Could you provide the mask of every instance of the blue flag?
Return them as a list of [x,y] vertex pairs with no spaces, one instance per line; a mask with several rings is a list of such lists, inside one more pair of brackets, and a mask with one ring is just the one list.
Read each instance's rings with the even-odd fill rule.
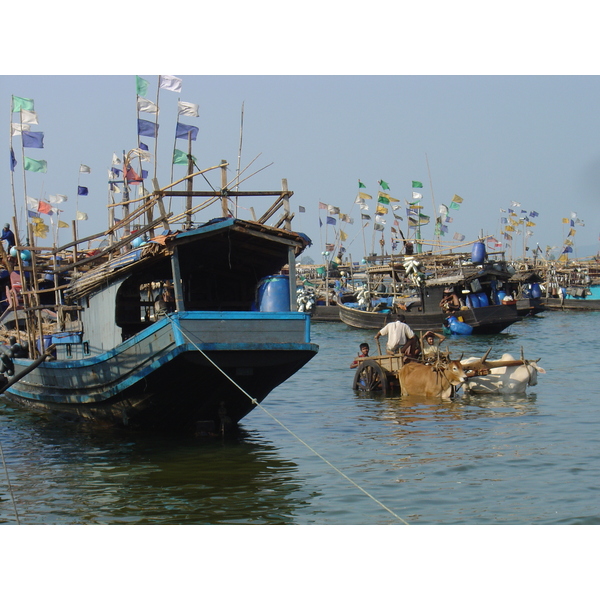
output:
[[198,127],[186,125],[178,122],[176,130],[176,138],[188,139],[188,132],[192,133],[191,134],[191,140],[194,141],[197,139],[197,134],[199,130]]
[[326,222],[327,225],[331,225],[335,226],[336,224],[336,219],[332,217],[328,216]]
[[21,131],[23,147],[34,148],[43,148],[43,142],[44,134],[41,132]]
[[142,119],[138,119],[138,135],[142,135],[148,137],[156,138],[158,131],[158,124]]
[[142,142],[139,143],[139,148],[143,150],[148,151],[149,149],[147,145]]
[[88,187],[78,186],[78,195],[81,196],[87,196],[88,194]]
[[14,151],[11,147],[10,152],[10,167],[11,171],[14,171],[14,169],[17,164],[17,162],[14,153]]

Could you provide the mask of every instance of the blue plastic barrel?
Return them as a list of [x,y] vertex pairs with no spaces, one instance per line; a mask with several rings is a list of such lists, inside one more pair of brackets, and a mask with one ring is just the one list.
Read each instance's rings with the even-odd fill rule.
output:
[[471,259],[472,263],[476,264],[480,264],[484,262],[486,253],[485,246],[483,242],[475,242],[473,245]]
[[480,307],[490,306],[489,305],[489,300],[485,292],[480,292],[476,294],[479,300]]
[[275,275],[264,278],[259,282],[257,292],[257,304],[259,312],[290,312],[289,276],[285,275]]
[[498,298],[498,303],[501,304],[502,302],[502,301],[506,295],[506,292],[502,290],[500,292],[499,290],[497,294]]
[[472,333],[473,327],[465,323],[460,321],[454,316],[450,316],[448,319],[449,328],[452,333],[462,335],[468,335]]
[[478,294],[473,293],[468,295],[468,296],[470,302],[470,306],[473,308],[478,308],[481,306]]
[[541,289],[539,283],[536,282],[531,284],[531,297],[534,298],[540,298],[542,294]]

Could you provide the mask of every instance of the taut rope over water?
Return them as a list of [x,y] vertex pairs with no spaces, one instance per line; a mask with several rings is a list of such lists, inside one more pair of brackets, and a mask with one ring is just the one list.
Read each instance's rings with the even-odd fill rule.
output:
[[177,327],[182,336],[201,354],[220,372],[245,395],[249,398],[252,403],[261,409],[286,431],[313,453],[358,489],[397,519],[405,525],[410,524],[386,506],[344,473],[293,432],[259,403],[257,399],[253,397],[242,388],[226,373],[196,344],[184,333],[178,323],[172,319],[171,315],[167,314],[167,318],[171,321],[172,325]]
[[2,461],[8,489],[10,494],[17,523],[20,524],[20,522],[15,500],[10,481],[7,466],[5,460],[1,442],[0,443],[0,454]]

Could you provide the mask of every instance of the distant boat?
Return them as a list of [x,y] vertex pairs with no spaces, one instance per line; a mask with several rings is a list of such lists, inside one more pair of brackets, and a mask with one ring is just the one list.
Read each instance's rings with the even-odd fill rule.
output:
[[[378,297],[361,306],[356,297],[353,302],[338,302],[340,319],[349,326],[366,329],[379,329],[389,321],[393,313],[403,313],[407,324],[415,331],[443,331],[448,325],[448,316],[456,316],[459,321],[471,327],[473,334],[495,334],[501,332],[521,319],[517,312],[516,300],[504,301],[506,285],[512,274],[500,263],[473,264],[455,255],[450,258],[457,264],[440,270],[438,275],[428,274],[425,267],[422,271],[422,277],[412,277],[412,287],[418,289],[419,295],[402,299],[396,290],[407,284],[407,272],[401,263],[390,264],[387,273],[392,292],[388,292],[387,298]],[[462,308],[451,313],[443,310],[440,306],[445,290],[450,290],[461,299]],[[378,267],[376,271],[380,277],[385,267]],[[451,260],[446,254],[445,259]]]

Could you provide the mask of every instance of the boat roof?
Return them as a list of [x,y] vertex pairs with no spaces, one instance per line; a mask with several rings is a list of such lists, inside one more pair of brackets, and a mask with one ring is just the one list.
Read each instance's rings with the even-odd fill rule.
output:
[[154,268],[160,262],[170,258],[177,246],[180,256],[187,261],[210,263],[213,269],[220,269],[227,271],[233,269],[250,269],[265,276],[279,272],[289,261],[289,248],[297,256],[308,246],[312,244],[311,240],[304,234],[265,225],[259,223],[232,218],[219,218],[210,221],[196,228],[185,231],[165,232],[137,248],[94,267],[84,273],[76,274],[65,293],[66,297],[73,299],[83,296],[112,280],[124,277],[132,272],[150,267]]

